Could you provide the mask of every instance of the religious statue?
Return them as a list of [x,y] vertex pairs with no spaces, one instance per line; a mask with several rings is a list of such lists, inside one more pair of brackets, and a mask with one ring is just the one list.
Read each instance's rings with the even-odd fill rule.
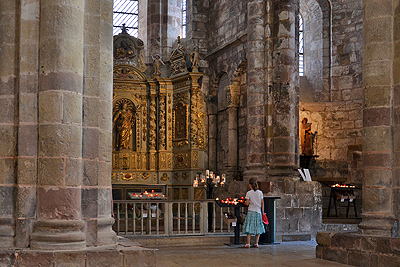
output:
[[194,70],[197,70],[198,66],[198,63],[200,58],[199,51],[198,52],[199,48],[197,47],[195,47],[193,52],[190,55],[190,59],[192,63],[192,66]]
[[164,65],[165,66],[164,62],[161,59],[160,55],[158,54],[154,55],[156,56],[152,56],[153,61],[154,73],[155,76],[160,76],[161,74],[160,70],[159,69],[161,65]]
[[144,57],[142,49],[141,51],[140,49],[138,63],[138,67],[142,72],[146,71],[146,66]]
[[308,119],[304,117],[301,123],[301,134],[300,138],[302,151],[302,154],[308,156],[312,156],[313,154],[313,135],[311,131],[311,124],[313,123],[308,123]]
[[115,50],[114,57],[117,58],[132,58],[136,56],[132,48],[132,45],[129,45],[126,41],[122,41],[120,46]]
[[131,142],[133,131],[133,127],[135,123],[135,117],[133,113],[128,109],[128,105],[127,103],[123,103],[122,105],[122,109],[117,112],[114,117],[113,121],[116,128],[116,148],[119,149],[131,149]]

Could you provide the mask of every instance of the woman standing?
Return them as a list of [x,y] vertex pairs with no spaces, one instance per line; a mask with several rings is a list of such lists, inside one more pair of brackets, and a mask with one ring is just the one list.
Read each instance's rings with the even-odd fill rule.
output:
[[246,248],[250,248],[250,243],[251,235],[255,235],[255,242],[253,247],[259,248],[258,243],[260,234],[266,233],[265,232],[264,224],[262,220],[262,213],[264,213],[264,204],[263,195],[262,191],[258,189],[258,184],[256,178],[249,178],[249,184],[250,190],[246,194],[245,200],[246,199],[245,203],[248,207],[248,211],[243,227],[243,231],[247,236],[247,243],[242,247]]

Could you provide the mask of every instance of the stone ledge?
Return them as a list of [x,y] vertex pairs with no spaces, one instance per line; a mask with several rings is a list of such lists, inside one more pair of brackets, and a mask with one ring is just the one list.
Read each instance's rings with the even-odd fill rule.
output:
[[124,241],[119,242],[117,248],[95,247],[82,250],[60,251],[45,251],[26,249],[14,249],[0,250],[0,266],[3,267],[9,266],[18,267],[41,266],[45,267],[50,266],[61,267],[87,267],[110,266],[123,267],[132,266],[133,261],[136,266],[155,266],[156,262],[155,251],[157,250],[144,248],[139,246],[135,243],[123,240]]
[[317,237],[317,241],[318,245],[316,249],[316,257],[321,259],[328,260],[355,266],[400,266],[400,238],[385,237],[379,236],[371,236],[355,233],[333,232],[318,232]]

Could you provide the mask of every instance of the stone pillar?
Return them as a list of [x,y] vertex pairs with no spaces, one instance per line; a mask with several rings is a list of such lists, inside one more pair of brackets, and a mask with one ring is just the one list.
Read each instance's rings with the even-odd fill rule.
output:
[[[273,88],[269,89],[278,91],[274,99],[273,94],[269,94],[270,99],[273,103],[271,112],[272,114],[272,144],[269,175],[276,178],[280,176],[297,176],[298,158],[299,160],[298,128],[299,114],[298,99],[299,89],[298,66],[296,56],[297,51],[296,36],[296,18],[299,11],[299,4],[298,0],[278,0],[273,2],[272,11],[274,15],[272,29],[272,34],[273,42],[271,79]],[[280,86],[282,91],[278,92]]]
[[[393,134],[398,127],[398,115],[394,110],[392,104],[398,106],[398,82],[399,71],[394,61],[393,33],[394,25],[393,16],[392,1],[364,0],[364,40],[363,73],[364,92],[363,131],[363,162],[364,172],[363,195],[363,208],[362,221],[359,227],[362,233],[385,236],[389,236],[394,218],[393,205],[397,203],[393,196],[393,187],[398,185],[394,184],[398,162],[397,156],[398,138]],[[385,30],[381,29],[384,24]],[[381,8],[377,9],[378,4]]]
[[0,1],[0,73],[0,133],[1,137],[0,146],[0,201],[1,205],[0,214],[0,247],[10,248],[14,245],[15,226],[14,217],[14,203],[13,198],[16,175],[15,167],[16,165],[15,158],[17,154],[16,148],[17,136],[17,126],[15,122],[18,115],[13,103],[17,102],[16,87],[17,87],[15,70],[17,66],[17,48],[16,44],[17,40],[16,32],[17,2],[12,0]]
[[266,159],[265,142],[265,91],[267,87],[265,83],[265,71],[264,66],[265,46],[264,41],[265,3],[261,0],[255,0],[249,2],[247,6],[248,19],[247,38],[247,82],[248,86],[247,99],[247,123],[248,127],[247,140],[247,161],[246,170],[244,174],[245,178],[255,177],[260,179],[265,179],[265,163]]
[[39,77],[38,118],[39,122],[38,131],[39,142],[38,151],[38,172],[36,221],[34,221],[31,239],[31,249],[58,249],[62,250],[81,249],[86,246],[86,241],[81,209],[82,161],[82,123],[83,63],[84,40],[83,36],[84,22],[84,0],[72,0],[67,3],[62,0],[41,0],[40,5],[40,18],[39,67]]
[[228,129],[228,142],[229,146],[228,161],[228,172],[230,177],[236,177],[237,172],[238,168],[238,110],[237,103],[231,103],[228,107],[229,118]]
[[[147,29],[148,32],[140,31],[141,35],[138,37],[143,39],[146,48],[145,55],[149,63],[152,55],[160,54],[162,59],[165,60],[169,57],[172,50],[172,47],[177,38],[180,34],[181,14],[180,1],[156,0],[147,0],[147,5],[143,11],[147,14],[140,14],[142,24],[141,28]],[[163,71],[161,76],[167,76]],[[162,68],[161,71],[165,70],[167,68]],[[140,8],[144,5],[140,4]],[[143,18],[147,17],[147,21]]]
[[16,223],[16,229],[15,246],[21,248],[29,246],[29,239],[31,224],[35,217],[35,210],[37,198],[36,184],[37,180],[38,126],[37,122],[38,112],[38,80],[39,52],[38,48],[39,42],[39,0],[33,1],[25,0],[21,2],[21,10],[19,40],[19,57],[21,60],[19,63],[18,85],[19,83],[19,101],[18,106],[19,112],[18,142],[17,175],[18,179],[16,205],[17,218]]
[[82,200],[82,215],[85,221],[86,242],[88,246],[116,245],[116,236],[112,229],[114,220],[111,216],[111,204],[112,200],[111,191],[111,149],[112,128],[111,124],[112,118],[112,66],[113,62],[112,51],[112,1],[86,0],[85,13],[85,26],[84,37],[85,49],[84,57],[85,74],[83,94],[83,123],[82,127],[83,141],[82,153],[83,169]]
[[[208,164],[207,168],[211,170],[217,170],[217,116],[216,111],[215,111],[216,107],[212,108],[213,104],[209,104],[208,121],[208,152]],[[214,111],[214,112],[210,112],[210,111]]]

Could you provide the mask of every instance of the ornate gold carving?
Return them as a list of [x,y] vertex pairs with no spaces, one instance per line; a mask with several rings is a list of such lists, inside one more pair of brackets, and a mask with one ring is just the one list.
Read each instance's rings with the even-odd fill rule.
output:
[[198,136],[197,119],[197,115],[198,109],[197,111],[198,97],[197,92],[193,90],[191,98],[190,113],[190,135],[191,145],[197,146]]
[[126,170],[130,169],[129,159],[128,156],[124,155],[123,154],[122,161],[122,169]]
[[172,156],[170,153],[168,156],[168,168],[172,168]]
[[161,154],[160,167],[163,169],[167,168],[166,167],[166,154]]
[[177,47],[173,50],[170,57],[171,69],[171,75],[175,75],[181,73],[187,72],[186,65],[185,56],[186,58],[186,48],[182,45],[181,44],[180,38],[178,35],[178,43]]
[[174,167],[177,168],[184,168],[188,167],[189,163],[189,155],[186,153],[179,153],[174,155]]
[[135,175],[131,173],[127,173],[122,175],[122,179],[128,181],[135,179]]
[[187,134],[188,116],[187,117],[188,110],[187,106],[182,103],[178,103],[175,108],[174,111],[174,139],[175,141],[185,139],[187,138]]
[[150,119],[149,124],[149,145],[150,149],[155,150],[156,148],[156,104],[155,95],[151,95],[150,98],[150,110],[149,115]]
[[137,80],[142,80],[143,78],[133,69],[121,67],[115,67],[113,71],[113,78],[116,79],[120,79]]
[[180,173],[174,173],[173,176],[176,181],[180,180],[179,179]]
[[193,157],[192,159],[193,167],[196,168],[198,167],[198,151],[193,151]]
[[142,107],[143,121],[142,130],[143,142],[146,142],[147,140],[147,98],[144,94],[142,97]]
[[191,103],[191,110],[190,119],[191,117],[190,126],[190,131],[191,143],[193,146],[197,146],[201,149],[205,149],[207,145],[206,141],[206,137],[207,131],[203,122],[203,119],[206,115],[201,111],[202,107],[201,101],[200,92],[199,88],[193,88],[192,92]]
[[113,154],[113,169],[119,169],[119,155],[114,153]]
[[137,161],[136,165],[139,170],[141,167],[141,157],[139,153],[137,156]]
[[147,165],[147,159],[146,155],[143,155],[142,160],[142,169],[146,169]]
[[163,173],[163,174],[160,179],[162,179],[160,180],[165,182],[169,180],[170,178],[167,173]]
[[178,89],[186,87],[190,87],[191,83],[191,81],[189,80],[185,80],[187,81],[179,82],[174,84],[174,88],[175,90]]
[[184,172],[183,174],[182,172],[182,178],[183,180],[187,180],[189,177],[189,173],[188,172]]
[[165,105],[165,95],[160,95],[159,102],[159,132],[158,130],[159,136],[159,149],[166,149],[166,132]]
[[151,164],[151,169],[154,170],[156,169],[156,154],[153,154],[151,155],[152,159]]
[[171,94],[168,94],[168,106],[167,117],[168,131],[167,136],[168,134],[168,148],[171,148],[172,146],[172,107],[171,109],[172,103],[172,98]]
[[132,149],[132,132],[135,125],[135,117],[136,113],[135,112],[136,108],[131,100],[123,98],[115,102],[113,110],[114,116],[113,120],[114,130],[114,150],[128,149]]
[[119,177],[118,177],[117,173],[112,173],[112,180],[117,181],[119,181]]
[[173,114],[173,146],[177,147],[181,147],[188,144],[188,92],[176,94],[174,102]]
[[136,169],[137,168],[136,165],[137,167],[136,162],[136,157],[137,155],[136,154],[132,154],[131,157],[131,161],[130,161],[132,165],[131,166],[132,169]]
[[144,71],[143,67],[144,61],[143,54],[141,53],[144,47],[143,41],[128,34],[126,28],[124,27],[121,33],[115,36],[114,37],[114,49],[113,53],[114,59],[114,65],[125,64],[137,67]]
[[141,176],[143,180],[147,180],[151,175],[151,173],[143,172],[145,173],[141,173]]
[[118,44],[113,44],[115,45],[114,50],[114,58],[118,59],[119,58],[132,58],[136,57],[136,54],[134,50],[134,46],[132,42],[132,41],[127,38],[123,40]]
[[113,96],[113,102],[115,99],[119,94],[118,93],[114,93]]

